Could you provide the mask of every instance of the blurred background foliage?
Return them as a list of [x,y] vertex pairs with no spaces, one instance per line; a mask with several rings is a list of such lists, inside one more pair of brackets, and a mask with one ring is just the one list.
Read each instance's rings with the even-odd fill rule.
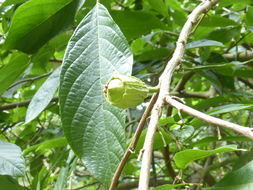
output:
[[[1,2],[0,9],[0,136],[3,146],[12,147],[17,153],[21,150],[26,165],[22,176],[5,172],[0,172],[0,184],[8,189],[70,189],[74,190],[81,189],[94,190],[103,188],[99,181],[92,177],[80,160],[76,157],[70,149],[62,131],[59,113],[57,82],[50,88],[52,97],[39,93],[40,99],[48,99],[42,104],[36,102],[31,112],[41,111],[28,123],[27,115],[29,103],[51,74],[60,66],[69,40],[78,24],[92,8],[95,4],[95,0],[51,0],[7,0]],[[222,0],[215,8],[209,11],[201,21],[188,40],[184,57],[180,65],[174,73],[171,91],[177,96],[183,98],[187,105],[229,121],[237,123],[244,126],[253,127],[252,103],[253,97],[253,4],[251,0]],[[160,129],[155,138],[151,176],[152,186],[157,186],[165,184],[181,184],[186,183],[184,187],[168,186],[158,187],[153,189],[180,189],[185,188],[198,189],[212,186],[219,181],[228,173],[227,180],[215,186],[225,188],[238,173],[234,172],[231,178],[231,172],[240,168],[243,169],[241,175],[248,179],[247,184],[252,183],[253,178],[243,173],[253,167],[252,141],[231,131],[214,127],[193,118],[168,107],[163,112],[160,122]],[[189,14],[201,1],[197,0],[99,0],[103,5],[107,7],[112,17],[127,39],[134,57],[133,75],[153,86],[157,85],[160,76],[174,50],[179,33]],[[146,130],[143,131],[135,152],[129,160],[120,179],[118,189],[127,189],[136,188],[140,167],[140,163],[137,158],[143,144]],[[201,157],[197,157],[188,166],[182,169],[177,164],[180,160],[179,156],[175,158],[175,153],[182,153],[184,159],[188,158],[184,150],[192,151],[191,154],[198,154],[191,149],[207,150],[213,150],[226,145],[237,144],[231,151],[224,153],[215,152]],[[127,142],[131,139],[140,118],[147,104],[143,103],[135,109],[128,109],[125,129]],[[14,147],[6,142],[15,144],[19,147]],[[234,181],[235,185],[240,185],[240,181]],[[0,161],[1,168],[6,162]],[[22,157],[20,152],[20,162],[22,166]]]

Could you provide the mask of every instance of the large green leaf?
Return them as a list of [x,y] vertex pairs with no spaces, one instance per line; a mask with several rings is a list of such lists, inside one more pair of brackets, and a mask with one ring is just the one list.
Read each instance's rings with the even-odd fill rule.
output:
[[212,188],[206,188],[209,190],[249,190],[253,189],[253,161],[252,161],[247,164],[239,169],[232,172],[228,174],[219,182]]
[[34,119],[45,109],[52,99],[55,93],[58,88],[59,84],[59,77],[61,68],[59,67],[52,73],[39,89],[35,94],[32,99],[28,107],[26,115],[26,119],[25,122],[28,123]]
[[63,64],[60,80],[60,89],[59,93],[62,121],[64,132],[72,148],[79,157],[81,157],[90,172],[106,186],[108,186],[112,176],[123,154],[125,145],[124,138],[124,127],[125,112],[107,103],[103,94],[103,88],[109,78],[114,74],[123,74],[130,75],[132,68],[132,56],[125,38],[117,25],[113,21],[105,7],[98,3],[96,5],[81,22],[77,28],[68,45]]
[[83,1],[79,0],[30,0],[20,6],[16,11],[13,17],[12,22],[5,41],[4,47],[10,49],[17,49],[27,53],[33,53],[37,51],[43,45],[49,40],[70,27],[74,19],[76,11],[80,5]]
[[205,158],[205,157],[219,153],[223,153],[233,151],[243,150],[241,149],[237,149],[236,145],[226,145],[213,150],[206,150],[190,149],[179,152],[175,154],[174,159],[177,166],[177,167],[182,168],[184,168],[191,162],[198,159]]
[[8,175],[16,177],[17,176],[22,176],[24,175],[25,167],[25,162],[23,156],[22,158],[21,150],[19,147],[14,144],[6,142],[0,141],[0,153],[1,151],[0,158],[0,175]]
[[14,53],[11,57],[9,62],[10,63],[0,69],[0,85],[1,83],[0,90],[0,95],[6,91],[14,81],[18,79],[22,74],[28,66],[29,64],[29,59],[27,55],[22,53]]

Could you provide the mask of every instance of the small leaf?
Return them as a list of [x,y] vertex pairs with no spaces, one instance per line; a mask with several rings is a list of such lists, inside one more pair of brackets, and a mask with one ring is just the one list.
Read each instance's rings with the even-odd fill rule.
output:
[[22,51],[26,53],[34,53],[41,47],[49,40],[64,31],[70,27],[74,19],[75,14],[77,10],[80,5],[80,0],[30,0],[18,7],[12,19],[12,22],[5,41],[4,47],[10,49],[17,49]]
[[175,154],[174,159],[177,166],[178,167],[183,169],[184,168],[191,162],[198,159],[205,158],[205,157],[219,153],[223,153],[233,151],[241,151],[244,149],[237,149],[237,146],[235,145],[227,145],[218,148],[214,150],[204,150],[190,149],[179,152]]
[[61,74],[60,83],[60,89],[59,93],[62,123],[65,135],[74,152],[83,160],[86,166],[91,173],[93,175],[107,187],[108,186],[120,160],[124,152],[125,142],[124,128],[125,112],[109,104],[105,99],[103,90],[106,83],[112,75],[116,74],[131,75],[133,59],[126,40],[119,28],[112,19],[105,7],[98,3],[96,5],[81,22],[77,28],[69,43],[66,51]]
[[0,141],[0,153],[1,151],[0,158],[0,175],[9,175],[15,177],[22,176],[24,175],[25,167],[25,162],[23,157],[22,156],[21,149],[17,146],[14,144],[6,142]]
[[253,104],[227,104],[229,105],[225,105],[214,108],[210,111],[209,110],[208,114],[213,115],[215,115],[225,113],[236,111],[248,109],[253,109]]
[[253,6],[249,7],[247,12],[246,15],[246,24],[249,26],[253,26]]
[[35,94],[32,99],[29,105],[27,110],[25,123],[28,123],[34,119],[45,109],[52,99],[55,93],[58,88],[59,84],[59,77],[61,68],[59,67],[54,71],[42,85],[39,89]]
[[13,53],[8,64],[0,69],[0,85],[1,83],[0,90],[0,95],[4,93],[10,86],[12,83],[20,77],[28,66],[29,64],[29,59],[27,55],[22,53]]
[[213,187],[211,188],[206,188],[206,190],[249,190],[253,189],[253,161],[252,161],[247,164],[239,169],[227,174],[224,178]]
[[194,41],[187,44],[186,45],[186,49],[197,48],[201,47],[214,46],[225,47],[223,46],[225,45],[220,42],[212,40],[197,40],[199,41]]

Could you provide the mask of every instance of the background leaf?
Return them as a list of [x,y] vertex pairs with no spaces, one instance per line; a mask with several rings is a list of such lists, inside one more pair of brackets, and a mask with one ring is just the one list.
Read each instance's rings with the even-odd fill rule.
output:
[[32,99],[29,105],[27,110],[25,123],[28,123],[34,119],[45,109],[52,99],[55,93],[58,88],[59,84],[59,77],[61,69],[59,66],[48,78],[39,89],[35,94]]
[[0,175],[8,175],[16,177],[18,176],[22,176],[24,175],[25,167],[25,162],[23,156],[22,158],[21,150],[19,147],[14,144],[6,142],[0,141],[0,148],[1,152],[0,157]]
[[208,156],[213,155],[217,153],[221,153],[233,151],[239,151],[243,149],[237,149],[237,146],[235,145],[225,145],[227,146],[220,147],[214,150],[204,150],[190,149],[179,152],[176,153],[174,157],[175,162],[177,166],[177,167],[181,168],[185,168],[189,163],[195,160],[207,157]]
[[113,21],[105,7],[98,3],[88,14],[82,21],[77,28],[69,43],[65,56],[61,74],[60,87],[60,102],[64,132],[71,146],[77,155],[81,157],[90,172],[106,186],[108,186],[112,176],[123,154],[125,145],[124,140],[124,111],[112,106],[106,102],[103,93],[104,86],[109,78],[114,74],[131,74],[132,62],[132,57],[127,42],[118,27]]
[[22,53],[14,53],[11,57],[9,63],[0,69],[0,85],[1,83],[0,90],[0,95],[6,91],[14,81],[18,79],[29,65],[29,59],[27,55]]
[[78,7],[80,6],[80,0],[30,0],[23,4],[16,10],[12,20],[12,22],[5,41],[4,47],[10,49],[17,49],[22,51],[26,53],[34,53],[41,47],[49,40],[70,27],[74,19],[74,17]]
[[186,45],[186,49],[196,48],[200,47],[213,46],[218,46],[223,47],[224,45],[220,42],[212,40],[200,40],[198,41],[194,41],[187,44]]
[[208,113],[211,115],[215,115],[219,114],[226,113],[234,111],[237,111],[247,109],[251,109],[253,108],[253,104],[229,104],[227,105],[221,106],[214,108],[210,111]]
[[148,33],[153,29],[164,29],[166,28],[164,24],[157,18],[152,14],[148,12],[142,11],[129,11],[125,10],[127,11],[112,11],[111,14],[116,23],[117,23],[124,34],[128,40],[133,39],[134,39]]
[[230,189],[237,190],[248,190],[253,189],[253,161],[252,161],[247,164],[239,169],[227,174],[225,177],[212,188],[207,188],[207,190],[232,190]]

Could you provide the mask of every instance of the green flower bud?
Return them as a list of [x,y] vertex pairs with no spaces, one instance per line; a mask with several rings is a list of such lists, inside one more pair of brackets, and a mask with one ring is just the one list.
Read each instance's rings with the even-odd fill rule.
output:
[[126,76],[120,75],[118,76],[112,76],[109,80],[105,86],[104,90],[104,94],[107,101],[111,104],[120,108],[132,108],[138,105],[143,102],[146,97],[148,96],[149,92],[154,92],[154,88],[157,92],[157,89],[152,87],[148,87],[144,82],[137,78],[132,76]]

